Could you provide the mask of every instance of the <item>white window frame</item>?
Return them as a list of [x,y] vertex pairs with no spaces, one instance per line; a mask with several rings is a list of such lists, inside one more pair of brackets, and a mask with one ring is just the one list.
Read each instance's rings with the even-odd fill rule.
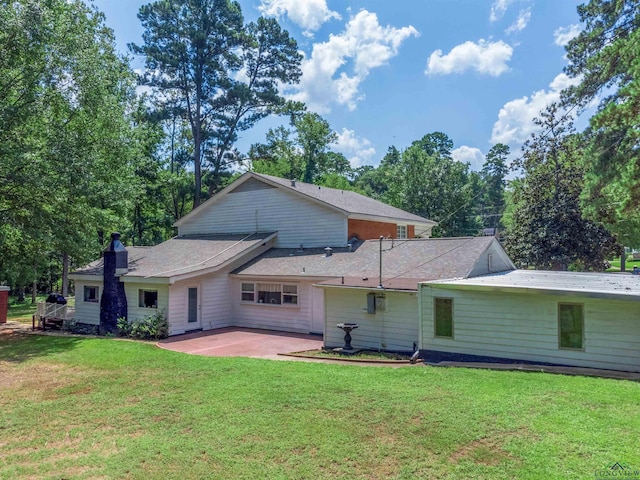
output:
[[[85,285],[83,288],[83,301],[87,303],[99,303],[100,299],[99,291],[99,287],[94,285]],[[87,299],[87,293],[88,289],[95,289],[95,300],[93,300]]]
[[408,237],[408,229],[407,225],[399,225],[398,223],[396,231],[396,238],[399,239],[407,239]]
[[[299,308],[299,294],[298,285],[294,283],[268,282],[254,281],[256,282],[241,282],[241,303],[247,304],[274,307]],[[272,298],[272,301],[265,302],[261,297],[260,292],[275,294],[279,293],[279,299]],[[242,298],[243,294],[249,293],[253,293],[252,300]],[[260,290],[259,285],[268,286],[269,290]],[[247,290],[251,284],[254,290]]]
[[[255,303],[256,296],[255,293],[255,283],[251,282],[241,282],[241,301],[249,303]],[[246,294],[247,299],[243,298]],[[248,297],[250,294],[251,298],[249,300]],[[250,291],[249,289],[250,286]]]
[[[138,292],[138,307],[140,308],[153,309],[157,309],[158,307],[158,303],[159,299],[158,290],[148,289],[139,289]],[[156,301],[155,305],[151,306],[147,306],[145,300],[145,293],[155,293],[156,295]]]

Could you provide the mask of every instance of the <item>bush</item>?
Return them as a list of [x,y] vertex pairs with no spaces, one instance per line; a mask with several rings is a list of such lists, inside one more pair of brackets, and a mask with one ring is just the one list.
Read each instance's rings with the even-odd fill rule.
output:
[[129,322],[124,318],[119,318],[117,322],[118,335],[147,340],[154,339],[156,340],[168,337],[169,329],[168,322],[163,310],[148,316],[140,320]]

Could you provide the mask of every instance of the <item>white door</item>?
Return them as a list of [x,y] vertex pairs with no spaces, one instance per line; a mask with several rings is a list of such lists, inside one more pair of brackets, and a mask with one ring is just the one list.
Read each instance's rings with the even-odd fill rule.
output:
[[325,313],[324,298],[324,289],[316,287],[311,287],[311,308],[312,312],[311,333],[315,333],[324,334]]
[[189,287],[187,290],[187,321],[186,330],[201,329],[200,308],[199,293],[197,287]]

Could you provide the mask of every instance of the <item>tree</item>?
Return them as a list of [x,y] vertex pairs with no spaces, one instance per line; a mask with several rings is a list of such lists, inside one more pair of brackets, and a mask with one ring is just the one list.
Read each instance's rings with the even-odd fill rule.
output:
[[272,113],[281,113],[299,109],[299,105],[288,104],[278,93],[278,85],[298,82],[301,73],[300,66],[301,56],[297,50],[297,44],[278,24],[276,20],[260,18],[257,22],[244,26],[242,13],[238,2],[227,0],[160,0],[140,8],[138,16],[145,30],[143,35],[144,45],[130,45],[134,53],[145,55],[147,70],[142,82],[160,90],[165,94],[178,91],[183,112],[190,125],[193,141],[193,154],[195,185],[193,206],[199,206],[202,194],[203,166],[209,167],[209,192],[216,190],[222,172],[231,164],[240,161],[240,156],[232,148],[239,132],[250,128],[259,120]]
[[298,138],[298,143],[301,149],[303,163],[305,167],[302,180],[308,183],[314,183],[326,168],[328,159],[328,155],[330,144],[334,143],[337,139],[337,135],[330,127],[329,123],[318,114],[307,112],[294,121],[294,125],[296,129]]
[[402,153],[401,158],[397,164],[393,150],[384,165],[388,170],[389,187],[383,198],[390,204],[439,223],[433,231],[434,236],[452,236],[475,235],[481,227],[472,212],[473,199],[478,193],[479,186],[470,175],[468,165],[454,161],[450,154],[454,144],[444,133],[436,132],[426,135]]
[[599,102],[597,113],[590,120],[590,125],[585,133],[587,140],[583,157],[586,165],[584,190],[582,194],[582,206],[587,217],[602,223],[627,245],[640,245],[640,113],[640,57],[638,53],[640,46],[640,3],[636,0],[592,0],[586,4],[578,7],[579,16],[584,25],[583,31],[566,46],[569,64],[565,69],[569,76],[581,79],[579,84],[566,90],[563,99],[571,106],[583,108],[595,100]]
[[[103,16],[78,0],[22,0],[3,3],[0,13],[0,66],[0,117],[0,216],[6,232],[20,231],[25,248],[21,253],[30,257],[30,262],[13,262],[5,268],[12,269],[38,264],[38,258],[60,253],[63,260],[63,274],[67,273],[71,259],[82,263],[96,256],[101,247],[101,234],[121,223],[130,206],[127,199],[136,188],[133,178],[134,148],[130,112],[135,92],[134,77],[126,62],[115,54],[113,33],[105,27]],[[3,277],[24,278],[5,269]],[[67,282],[64,277],[62,289],[66,294]]]
[[506,184],[505,178],[508,172],[507,159],[509,152],[509,147],[503,144],[498,143],[491,148],[487,155],[480,174],[480,181],[482,186],[483,194],[480,198],[481,211],[480,214],[483,220],[483,224],[485,228],[495,228],[499,227],[501,217],[504,211],[505,205],[504,195]]
[[[292,124],[295,130],[290,130],[282,126],[268,131],[265,144],[253,144],[250,150],[249,155],[252,170],[262,173],[324,185],[344,185],[349,184],[348,178],[352,173],[349,162],[341,153],[333,152],[330,147],[337,139],[337,134],[332,130],[328,121],[316,113],[307,112],[293,117]],[[338,177],[343,177],[347,183],[341,181]]]
[[543,269],[566,270],[570,265],[579,269],[602,270],[608,257],[621,251],[619,246],[609,232],[594,222],[583,218],[579,198],[582,186],[583,170],[580,159],[583,140],[581,136],[572,133],[572,125],[568,115],[562,113],[557,104],[551,104],[535,122],[542,132],[533,135],[523,148],[523,157],[515,164],[524,170],[524,177],[518,182],[513,183],[512,201],[513,205],[509,213],[508,229],[506,237],[506,250],[515,262]]

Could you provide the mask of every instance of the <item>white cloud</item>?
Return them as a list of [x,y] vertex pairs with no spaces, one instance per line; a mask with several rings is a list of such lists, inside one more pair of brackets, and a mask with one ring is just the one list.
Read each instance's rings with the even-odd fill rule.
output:
[[529,9],[524,9],[520,11],[517,20],[509,27],[504,31],[508,34],[515,33],[521,31],[526,28],[531,18],[531,8],[527,8]]
[[397,54],[401,45],[407,38],[419,35],[413,26],[398,28],[380,25],[376,14],[361,9],[347,24],[343,33],[330,36],[326,42],[314,44],[310,58],[304,58],[301,66],[303,73],[300,84],[295,87],[294,93],[288,96],[293,99],[305,102],[312,111],[323,113],[330,111],[331,104],[346,105],[349,110],[355,109],[357,102],[364,98],[359,89],[360,85],[374,68],[384,65]]
[[368,139],[356,136],[354,131],[343,128],[341,132],[337,132],[338,138],[335,143],[337,151],[344,154],[349,160],[353,169],[368,163],[375,154],[377,152]]
[[456,161],[463,163],[470,163],[470,169],[474,171],[479,171],[481,170],[485,160],[485,157],[482,153],[480,149],[473,147],[466,146],[462,146],[451,151],[452,158]]
[[581,28],[579,24],[574,24],[567,27],[560,27],[554,31],[554,41],[555,45],[563,47],[565,46],[574,38],[581,32]]
[[533,93],[530,97],[526,96],[507,102],[501,109],[498,115],[498,120],[494,123],[491,139],[492,143],[503,143],[509,145],[513,151],[520,147],[537,129],[533,122],[534,118],[539,117],[541,111],[545,109],[547,105],[560,99],[561,90],[569,86],[579,83],[580,78],[571,78],[562,72],[552,80],[549,86],[549,90],[540,90]]
[[490,22],[494,22],[502,18],[510,4],[512,4],[514,0],[495,0],[491,7],[490,18]]
[[326,0],[262,0],[261,4],[258,8],[265,16],[281,17],[285,15],[293,22],[305,30],[305,35],[309,35],[320,28],[322,24],[332,19],[341,19],[341,16],[336,12],[330,10],[327,5]]
[[483,74],[488,74],[496,77],[509,70],[507,63],[511,58],[514,49],[504,41],[490,42],[481,39],[476,43],[468,41],[456,46],[447,54],[443,55],[441,50],[434,51],[429,58],[425,74],[430,75],[458,73],[471,69]]

